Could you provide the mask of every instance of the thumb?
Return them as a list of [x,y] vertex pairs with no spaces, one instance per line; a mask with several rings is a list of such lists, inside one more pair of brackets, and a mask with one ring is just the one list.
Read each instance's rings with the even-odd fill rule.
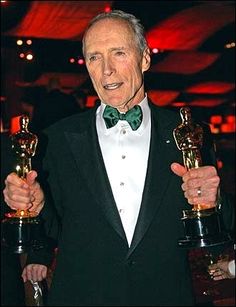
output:
[[171,164],[171,169],[175,175],[176,174],[178,176],[183,177],[183,176],[187,171],[187,169],[185,167],[178,163],[175,162]]
[[26,270],[24,267],[24,269],[21,276],[23,280],[23,282],[26,282],[27,280],[26,274]]
[[35,182],[35,180],[37,176],[37,172],[33,170],[29,172],[26,177],[26,181],[28,184],[28,185],[32,186]]

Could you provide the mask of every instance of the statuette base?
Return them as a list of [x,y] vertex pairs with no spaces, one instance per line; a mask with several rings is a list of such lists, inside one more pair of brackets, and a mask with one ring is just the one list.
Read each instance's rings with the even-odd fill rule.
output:
[[43,248],[44,244],[42,243],[44,242],[41,220],[37,217],[20,217],[22,218],[14,217],[6,217],[2,222],[1,226],[2,228],[2,246],[7,249],[11,252],[17,254],[28,253],[29,251],[36,250]]
[[225,231],[221,218],[220,214],[215,207],[210,209],[200,210],[184,210],[182,220],[184,228],[185,237],[179,239],[177,244],[181,247],[190,248],[199,248],[212,246],[224,244],[232,240],[230,234]]

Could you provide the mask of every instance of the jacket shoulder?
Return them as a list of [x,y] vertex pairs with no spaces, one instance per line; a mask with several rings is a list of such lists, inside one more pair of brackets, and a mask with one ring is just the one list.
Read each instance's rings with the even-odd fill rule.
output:
[[45,134],[55,134],[63,132],[82,132],[82,131],[87,129],[90,124],[91,126],[91,121],[95,120],[95,116],[96,110],[95,108],[91,108],[91,109],[86,111],[86,112],[81,113],[77,113],[71,116],[62,119],[57,122],[46,129],[44,131]]
[[162,107],[158,106],[151,101],[149,99],[149,105],[153,118],[157,120],[157,122],[161,123],[165,126],[172,125],[172,126],[176,126],[180,124],[181,122],[180,113],[179,115],[179,110],[171,109],[166,107]]

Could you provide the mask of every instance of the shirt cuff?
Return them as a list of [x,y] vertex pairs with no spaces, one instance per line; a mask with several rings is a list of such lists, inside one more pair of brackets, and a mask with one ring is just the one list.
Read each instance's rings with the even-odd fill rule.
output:
[[235,277],[235,260],[231,260],[228,264],[228,269],[230,274]]

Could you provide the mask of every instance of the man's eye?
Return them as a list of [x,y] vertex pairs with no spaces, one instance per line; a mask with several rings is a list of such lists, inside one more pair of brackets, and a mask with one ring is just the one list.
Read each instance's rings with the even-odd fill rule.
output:
[[125,54],[125,53],[121,51],[117,51],[116,54],[116,55],[121,56]]
[[92,62],[96,60],[97,58],[97,56],[93,55],[95,56],[91,56],[89,59],[90,62]]

